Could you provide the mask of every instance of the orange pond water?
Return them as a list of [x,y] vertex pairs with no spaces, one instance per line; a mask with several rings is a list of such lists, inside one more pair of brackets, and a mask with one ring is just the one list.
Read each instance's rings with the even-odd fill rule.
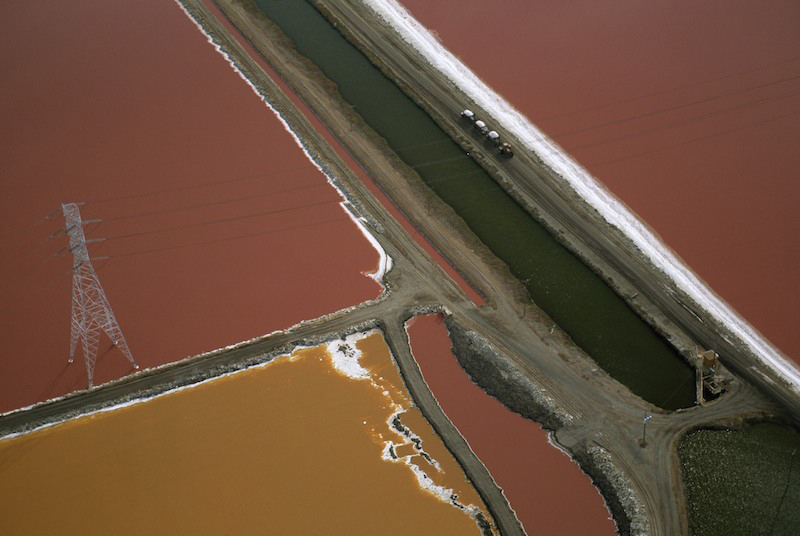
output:
[[795,0],[774,0],[768,3],[743,0],[644,2],[636,0],[575,1],[507,0],[501,3],[466,0],[457,3],[401,0],[423,24],[437,33],[444,45],[555,140],[647,222],[708,284],[788,356],[800,361],[800,330],[796,330],[796,302],[800,293],[800,220],[797,216],[800,125],[800,4]]
[[[245,340],[376,297],[381,288],[362,273],[376,270],[379,256],[339,205],[340,197],[275,117],[174,2],[149,0],[138,2],[83,0],[79,2],[7,2],[0,4],[0,99],[0,278],[0,413],[87,386],[82,354],[68,367],[72,260],[64,249],[60,203],[86,201],[82,216],[104,222],[86,227],[87,239],[106,239],[89,245],[97,272],[136,361],[146,368]],[[106,337],[101,338],[94,384],[124,376],[132,368]]]
[[549,444],[547,434],[539,425],[512,412],[472,382],[451,352],[450,340],[440,314],[413,318],[407,326],[415,358],[427,383],[444,411],[491,474],[529,535],[615,535],[614,525],[601,497],[587,476],[564,454]]
[[[418,534],[442,535],[481,534],[473,517],[420,486],[411,466],[429,476],[444,498],[455,492],[461,505],[485,511],[481,501],[432,429],[413,407],[381,334],[375,332],[358,341],[358,336],[330,343],[337,356],[333,361],[325,346],[301,350],[266,365],[111,412],[98,414],[0,442],[0,533],[7,534]],[[392,416],[399,412],[400,428],[410,430],[408,437],[393,430]],[[441,471],[422,459],[423,452],[440,467]],[[411,436],[421,439],[421,450],[412,445]]]

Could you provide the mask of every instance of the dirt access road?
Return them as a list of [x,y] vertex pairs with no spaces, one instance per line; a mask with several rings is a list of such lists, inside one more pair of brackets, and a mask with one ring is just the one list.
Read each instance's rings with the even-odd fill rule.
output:
[[[479,310],[469,305],[444,303],[460,324],[481,334],[522,368],[580,422],[556,434],[562,444],[574,451],[584,449],[589,439],[621,457],[617,466],[627,468],[650,511],[650,525],[654,533],[672,534],[686,530],[675,445],[683,431],[700,423],[769,411],[768,404],[742,383],[716,404],[679,414],[657,415],[653,446],[644,457],[640,447],[629,439],[638,435],[644,410],[658,412],[602,373],[562,333],[553,338],[550,320],[535,308],[525,315],[528,333],[519,331],[521,287],[451,211],[430,193],[413,171],[401,163],[338,95],[333,87],[307,60],[295,54],[280,30],[239,3],[226,0],[217,3],[256,49],[303,99],[409,218],[448,259],[458,259],[455,266],[482,291],[491,307]],[[678,318],[686,324],[697,323],[697,318],[663,289],[664,281],[654,281],[653,268],[634,253],[625,237],[601,232],[608,225],[599,225],[585,205],[574,207],[574,196],[562,189],[540,195],[548,204],[561,230],[593,236],[594,243],[582,246],[584,255],[597,263],[613,258],[612,268],[622,267],[634,276],[631,280],[618,275],[622,292],[642,295],[637,305],[662,321],[660,327],[690,351],[698,340],[671,319]],[[453,111],[444,115],[457,119],[464,101],[428,65],[356,1],[321,0],[315,3],[352,39],[377,55],[376,63],[391,58],[391,72],[405,87],[421,85],[439,100],[427,101],[428,110]],[[530,176],[543,174],[535,155],[515,159],[506,179],[531,184]],[[658,305],[658,299],[648,302],[643,297],[658,292],[670,297],[666,314]],[[469,148],[489,163],[495,157],[475,144]],[[660,520],[651,516],[669,503],[677,503],[672,513],[664,512]],[[458,125],[445,125],[458,136]],[[790,394],[783,399],[797,402]],[[587,399],[576,405],[579,396]],[[587,390],[586,382],[595,388]]]
[[[686,430],[695,426],[779,411],[744,382],[736,382],[726,395],[705,407],[670,413],[652,407],[605,374],[536,307],[526,302],[523,288],[450,210],[429,192],[412,170],[399,161],[341,98],[315,67],[297,55],[277,27],[233,1],[219,1],[221,8],[268,62],[297,93],[405,214],[484,296],[488,305],[477,308],[430,258],[387,211],[266,73],[200,0],[184,0],[184,6],[270,104],[279,111],[319,165],[326,169],[348,198],[354,215],[363,218],[395,265],[385,279],[387,289],[380,299],[302,324],[293,329],[134,376],[48,404],[0,417],[0,435],[63,419],[135,397],[148,396],[287,353],[297,344],[312,344],[371,326],[381,327],[415,401],[447,444],[483,497],[503,535],[524,533],[497,486],[435,402],[412,357],[403,322],[421,311],[446,310],[456,324],[480,337],[523,375],[536,395],[547,399],[560,414],[554,433],[556,440],[580,460],[602,488],[622,533],[686,534],[687,522],[675,443]],[[649,447],[642,449],[637,442],[645,410],[655,415],[648,427]],[[592,464],[599,456],[608,460],[608,465]],[[524,167],[524,157],[514,163]]]
[[[644,255],[621,230],[609,224],[561,177],[543,163],[540,158],[506,130],[501,123],[468,97],[443,75],[430,66],[429,61],[402,39],[359,0],[311,0],[346,37],[368,55],[373,62],[432,116],[437,123],[457,141],[523,206],[585,262],[603,276],[633,308],[652,321],[657,330],[667,335],[672,343],[686,356],[692,355],[697,346],[717,349],[725,365],[791,410],[800,423],[800,396],[771,368],[766,366],[727,326],[720,323],[684,292]],[[504,139],[510,139],[516,150],[514,158],[499,165],[495,154],[468,133],[460,119],[460,112],[468,107],[494,127]]]

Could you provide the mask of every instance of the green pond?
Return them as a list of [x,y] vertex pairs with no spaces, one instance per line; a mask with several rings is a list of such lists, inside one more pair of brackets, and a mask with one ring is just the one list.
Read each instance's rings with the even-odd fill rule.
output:
[[691,534],[697,536],[715,536],[800,535],[800,433],[789,427],[766,423],[747,426],[740,430],[699,430],[690,433],[680,441],[679,452],[685,483]]
[[665,409],[688,407],[694,404],[694,373],[679,354],[626,304],[603,280],[557,241],[520,206],[421,109],[305,1],[257,0],[258,6],[294,43],[297,50],[316,64],[327,77],[337,84],[341,95],[373,130],[384,138],[401,159],[416,170],[424,182],[462,217],[471,229],[526,285],[533,302],[542,309],[584,350],[608,373],[643,398]]

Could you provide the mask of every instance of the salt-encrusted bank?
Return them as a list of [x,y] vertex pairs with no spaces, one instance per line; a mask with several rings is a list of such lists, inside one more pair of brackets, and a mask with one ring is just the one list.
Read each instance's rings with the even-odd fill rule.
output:
[[578,195],[587,201],[610,224],[624,232],[637,247],[682,290],[694,299],[716,320],[725,325],[765,364],[786,380],[792,390],[800,396],[800,370],[784,358],[781,353],[717,296],[686,266],[634,215],[553,141],[476,76],[471,70],[440,44],[437,39],[394,0],[362,0],[368,6],[426,59],[430,65],[446,77],[540,157],[544,163],[565,179]]
[[213,35],[204,25],[201,17],[196,16],[193,7],[180,0],[175,0],[179,7],[207,39],[214,48],[226,61],[236,73],[252,90],[277,118],[313,166],[318,169],[343,200],[340,205],[345,214],[350,218],[375,249],[379,256],[379,266],[376,272],[367,275],[384,288],[383,277],[391,269],[392,261],[380,244],[363,224],[366,218],[353,214],[360,212],[357,206],[350,200],[343,187],[328,166],[321,158],[295,131],[288,120],[275,105],[269,94],[262,88],[258,87],[248,75],[248,68],[238,62],[235,55],[222,43],[215,40]]

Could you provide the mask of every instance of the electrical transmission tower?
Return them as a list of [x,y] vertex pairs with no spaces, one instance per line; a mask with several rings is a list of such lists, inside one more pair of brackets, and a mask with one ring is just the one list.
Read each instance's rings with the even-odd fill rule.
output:
[[69,244],[73,259],[72,301],[70,355],[69,362],[73,362],[78,340],[81,340],[87,371],[89,388],[93,386],[93,376],[100,333],[104,331],[135,368],[139,368],[132,356],[90,259],[83,227],[87,222],[82,221],[79,208],[82,203],[67,203],[61,205],[66,222],[65,231],[69,239]]

